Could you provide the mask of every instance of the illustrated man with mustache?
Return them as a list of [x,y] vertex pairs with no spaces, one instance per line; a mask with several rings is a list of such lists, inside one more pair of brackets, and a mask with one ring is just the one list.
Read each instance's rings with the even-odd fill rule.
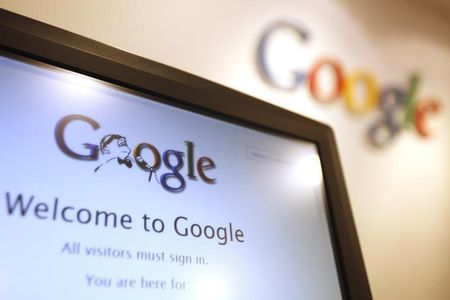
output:
[[133,164],[133,160],[130,156],[131,150],[128,146],[126,138],[120,135],[116,134],[111,134],[103,137],[100,143],[99,148],[102,155],[106,157],[106,161],[100,165],[96,167],[94,171],[96,172],[102,167],[108,164],[116,162],[120,165],[123,165],[129,168],[131,168]]

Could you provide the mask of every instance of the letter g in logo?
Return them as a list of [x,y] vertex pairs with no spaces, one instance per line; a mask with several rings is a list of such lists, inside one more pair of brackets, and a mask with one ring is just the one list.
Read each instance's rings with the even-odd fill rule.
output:
[[284,29],[288,29],[293,31],[298,37],[300,41],[306,41],[309,39],[309,35],[306,29],[303,28],[299,25],[292,22],[284,21],[279,21],[272,24],[264,31],[262,36],[259,42],[257,52],[257,57],[258,67],[261,74],[265,81],[275,87],[285,90],[293,90],[299,86],[302,82],[306,80],[307,75],[303,72],[299,70],[291,70],[293,80],[289,85],[283,84],[276,79],[273,73],[270,69],[269,64],[267,60],[268,53],[268,45],[271,37],[276,31]]
[[98,160],[98,154],[99,150],[97,145],[86,143],[82,145],[89,150],[88,154],[84,155],[83,154],[79,154],[70,149],[65,141],[64,136],[64,132],[66,127],[70,122],[75,121],[83,121],[89,124],[95,130],[101,127],[95,120],[88,117],[81,115],[77,115],[69,115],[62,118],[57,124],[55,128],[55,136],[57,144],[61,150],[63,152],[67,155],[73,158],[81,160]]

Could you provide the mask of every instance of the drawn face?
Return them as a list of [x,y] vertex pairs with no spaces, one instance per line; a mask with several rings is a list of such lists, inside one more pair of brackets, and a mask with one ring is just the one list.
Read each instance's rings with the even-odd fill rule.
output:
[[119,137],[121,138],[116,138],[109,143],[104,149],[102,153],[106,154],[111,157],[117,157],[121,159],[126,159],[124,158],[128,157],[131,152],[131,149],[129,148],[125,137]]
[[131,151],[127,144],[126,138],[122,137],[123,138],[118,139],[117,144],[118,148],[117,155],[119,158],[123,159],[129,155]]

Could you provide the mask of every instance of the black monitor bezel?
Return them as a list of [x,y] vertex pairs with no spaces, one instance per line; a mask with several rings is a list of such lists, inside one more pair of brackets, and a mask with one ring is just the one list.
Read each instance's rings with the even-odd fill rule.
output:
[[154,97],[159,101],[193,111],[230,121],[245,126],[289,136],[312,142],[317,145],[323,171],[327,211],[330,229],[342,293],[345,299],[372,299],[371,293],[360,247],[339,157],[336,143],[332,129],[328,126],[201,78],[78,35],[61,29],[5,10],[0,9],[0,49],[4,52],[35,60],[83,74]]

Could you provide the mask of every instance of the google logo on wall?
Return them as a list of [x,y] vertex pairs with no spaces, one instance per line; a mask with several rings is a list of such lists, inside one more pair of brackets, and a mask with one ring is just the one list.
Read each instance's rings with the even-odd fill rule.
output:
[[[301,25],[283,21],[274,23],[264,31],[258,45],[258,67],[263,78],[274,87],[284,90],[294,90],[302,86],[307,88],[312,98],[321,103],[331,103],[342,99],[347,109],[354,114],[364,114],[377,109],[380,113],[378,117],[370,126],[367,133],[372,144],[379,147],[385,146],[399,134],[403,128],[415,128],[422,137],[430,137],[430,132],[427,125],[427,117],[440,111],[441,105],[439,101],[433,98],[425,98],[417,100],[417,92],[420,82],[420,75],[412,74],[409,79],[409,85],[405,87],[393,85],[379,86],[373,75],[369,72],[361,70],[347,72],[338,59],[327,57],[320,57],[314,61],[309,70],[291,70],[289,83],[283,82],[273,74],[268,62],[268,48],[272,37],[278,30],[292,30],[301,42],[309,42],[309,32]],[[321,81],[323,72],[326,72],[328,76],[333,78],[331,87],[326,88],[326,84]],[[364,91],[363,95],[358,92],[361,85]]]

